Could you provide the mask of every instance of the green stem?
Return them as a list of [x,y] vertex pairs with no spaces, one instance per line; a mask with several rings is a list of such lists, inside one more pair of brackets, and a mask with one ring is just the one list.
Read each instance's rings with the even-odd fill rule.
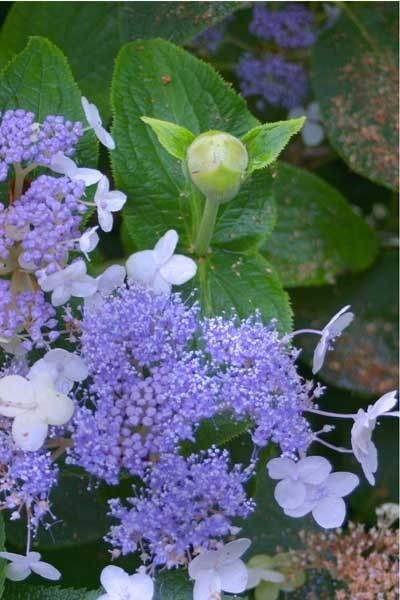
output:
[[194,252],[199,256],[203,256],[207,251],[209,247],[214,229],[219,206],[217,201],[206,198],[206,202],[197,235],[196,241],[194,247]]
[[14,165],[15,180],[13,194],[13,199],[14,201],[18,199],[22,194],[25,175],[24,171],[19,163],[15,163]]

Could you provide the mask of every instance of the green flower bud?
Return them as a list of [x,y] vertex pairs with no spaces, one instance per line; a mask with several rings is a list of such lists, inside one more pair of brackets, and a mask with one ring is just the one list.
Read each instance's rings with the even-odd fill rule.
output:
[[198,136],[189,147],[187,153],[187,164],[189,173],[193,182],[208,199],[221,203],[227,202],[237,195],[241,184],[244,178],[248,162],[248,156],[246,148],[239,139],[225,132],[209,131]]

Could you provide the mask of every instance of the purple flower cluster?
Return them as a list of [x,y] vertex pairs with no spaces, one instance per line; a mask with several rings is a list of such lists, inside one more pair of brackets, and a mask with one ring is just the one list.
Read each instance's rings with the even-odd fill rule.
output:
[[197,49],[199,52],[199,54],[216,54],[219,48],[223,38],[225,32],[225,28],[220,25],[211,27],[198,35],[190,42],[190,47]]
[[56,271],[59,265],[64,266],[69,251],[73,250],[80,235],[79,225],[86,208],[79,200],[84,195],[85,187],[84,182],[80,181],[74,182],[65,177],[57,178],[44,175],[33,181],[28,190],[9,207],[4,229],[0,231],[4,240],[2,244],[8,246],[7,238],[20,240],[19,263],[25,270],[34,271],[40,270],[48,274]]
[[205,341],[205,350],[209,355],[214,376],[218,382],[220,407],[231,412],[236,420],[250,419],[254,424],[252,436],[254,444],[264,446],[271,441],[279,445],[284,454],[295,457],[301,452],[305,451],[313,439],[313,435],[309,425],[302,415],[303,411],[311,406],[310,388],[298,374],[295,363],[298,351],[285,347],[273,325],[265,326],[258,315],[242,321],[234,318],[228,319],[221,317],[205,320],[203,324],[203,337]]
[[188,554],[199,549],[210,549],[223,537],[233,533],[233,518],[246,518],[254,507],[252,501],[247,499],[244,487],[246,476],[239,464],[230,469],[228,452],[212,449],[206,453],[190,456],[186,459],[178,455],[165,456],[151,469],[145,478],[146,490],[129,499],[130,506],[126,507],[117,499],[110,502],[112,516],[121,522],[117,525],[112,527],[108,539],[113,547],[121,550],[125,554],[135,551],[138,545],[146,548],[151,556],[154,565],[176,566],[187,562]]
[[197,327],[198,307],[187,308],[177,294],[167,297],[133,287],[120,289],[115,296],[107,298],[99,307],[85,313],[82,323],[82,354],[92,379],[90,390],[92,408],[87,404],[76,411],[73,430],[74,450],[70,460],[82,466],[90,473],[111,483],[116,483],[121,469],[127,469],[131,474],[142,475],[147,467],[165,453],[178,452],[180,441],[193,439],[195,429],[201,420],[212,416],[216,410],[218,389],[200,352],[191,348]]
[[9,164],[21,164],[25,166],[34,163],[44,165],[49,165],[52,158],[58,151],[67,155],[71,155],[77,142],[83,134],[82,123],[66,120],[61,116],[48,116],[41,125],[35,121],[35,114],[21,109],[7,111],[0,118],[0,181],[6,180]]
[[247,53],[240,60],[236,67],[236,73],[239,78],[241,91],[244,96],[260,96],[259,107],[263,108],[264,104],[268,103],[274,106],[282,106],[289,109],[299,106],[306,95],[308,90],[308,80],[307,75],[302,65],[289,62],[278,56],[267,54],[260,58]]
[[[52,329],[57,325],[55,317],[55,309],[45,299],[43,292],[38,290],[23,289],[23,286],[29,284],[28,275],[21,273],[17,280],[16,276],[13,281],[4,279],[0,279],[0,336],[7,338],[12,338],[15,334],[24,329],[27,331],[33,343],[39,347],[43,345],[43,328]],[[53,340],[57,336],[57,332],[51,332]],[[16,293],[13,289],[13,285],[20,287]]]
[[314,28],[314,17],[311,11],[299,3],[292,2],[282,5],[277,9],[271,9],[264,3],[257,2],[253,9],[253,17],[249,27],[250,32],[261,39],[273,41],[279,46],[283,48],[306,48],[310,46],[315,42],[316,36]]

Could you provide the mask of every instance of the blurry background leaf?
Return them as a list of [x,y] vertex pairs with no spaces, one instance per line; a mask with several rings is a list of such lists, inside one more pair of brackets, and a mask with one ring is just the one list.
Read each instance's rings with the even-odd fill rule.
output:
[[14,54],[22,50],[31,35],[42,35],[49,38],[61,48],[69,60],[74,74],[84,94],[98,106],[105,119],[109,117],[109,90],[114,59],[121,45],[130,40],[137,38],[163,37],[179,43],[185,43],[199,32],[209,27],[241,6],[241,2],[157,2],[155,10],[146,2],[15,2],[7,17],[0,35],[0,67],[6,64]]
[[[48,115],[62,115],[67,119],[84,121],[84,115],[81,103],[81,93],[73,77],[69,66],[62,52],[47,39],[39,37],[32,37],[23,51],[14,58],[0,74],[0,111],[19,108],[34,112],[40,123]],[[86,132],[77,146],[78,161],[88,167],[97,163],[97,144],[93,132]]]
[[325,31],[314,45],[312,51],[312,67],[315,92],[323,114],[326,130],[333,146],[353,169],[366,177],[392,188],[398,187],[398,71],[397,62],[398,4],[393,2],[341,2],[342,14],[335,26]]
[[262,252],[276,269],[285,287],[319,285],[326,283],[334,283],[336,275],[344,271],[356,271],[364,269],[370,265],[377,253],[377,240],[375,234],[362,217],[356,214],[341,194],[322,179],[307,171],[279,162],[277,166],[277,175],[274,180],[274,190],[278,215],[277,223],[271,236],[262,247]]
[[188,572],[171,570],[172,571],[166,571],[159,573],[156,580],[154,600],[192,600],[193,596],[193,582],[190,581],[186,573]]
[[[328,383],[367,395],[379,395],[396,388],[398,379],[398,305],[397,301],[398,283],[398,266],[397,250],[385,250],[373,266],[363,274],[339,278],[336,286],[322,287],[318,289],[295,289],[291,293],[296,319],[296,328],[311,327],[321,329],[342,306],[350,304],[355,315],[355,319],[336,342],[334,351],[328,354],[320,376]],[[297,338],[298,342],[304,349],[302,357],[310,363],[316,342],[315,336],[308,335]]]
[[6,585],[4,600],[97,600],[102,589],[95,591],[89,591],[81,589],[64,589],[58,586],[52,585],[47,587],[30,585],[25,583],[18,582],[16,583],[8,581]]

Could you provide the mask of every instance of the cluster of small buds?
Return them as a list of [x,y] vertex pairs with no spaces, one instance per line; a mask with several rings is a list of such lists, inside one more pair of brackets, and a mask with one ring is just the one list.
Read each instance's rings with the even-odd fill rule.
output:
[[23,166],[34,164],[49,165],[53,156],[59,152],[68,155],[72,154],[79,139],[83,134],[82,123],[66,120],[61,116],[48,116],[42,124],[35,121],[35,114],[21,109],[16,110],[7,110],[0,118],[0,181],[6,180],[9,165],[16,164]]
[[144,477],[146,490],[129,499],[130,508],[125,507],[119,499],[110,501],[111,515],[121,523],[112,527],[108,539],[114,547],[118,548],[125,554],[135,551],[140,542],[146,547],[154,565],[165,565],[169,568],[187,563],[188,552],[217,548],[219,540],[235,531],[232,519],[237,518],[246,518],[254,508],[253,502],[247,498],[244,486],[246,475],[238,464],[230,468],[229,453],[212,448],[206,453],[190,456],[186,459],[175,455],[164,455]]
[[314,29],[314,17],[312,12],[303,5],[296,2],[292,2],[281,4],[278,9],[273,9],[269,8],[268,3],[259,2],[254,5],[252,19],[249,28],[250,32],[259,38],[265,40],[272,40],[279,46],[283,48],[306,48],[310,46],[315,42],[316,36]]

